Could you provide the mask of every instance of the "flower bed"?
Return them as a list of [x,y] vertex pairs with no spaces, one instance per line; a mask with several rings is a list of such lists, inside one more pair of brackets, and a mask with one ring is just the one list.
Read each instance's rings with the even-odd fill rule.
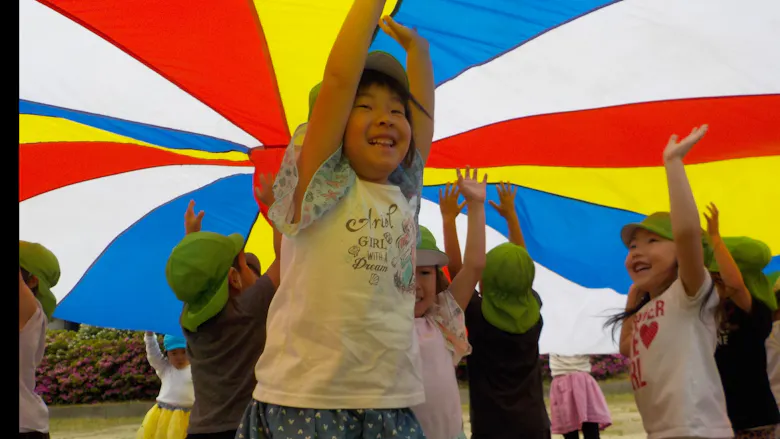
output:
[[[79,331],[51,330],[47,332],[47,345],[44,358],[38,370],[36,391],[41,394],[46,404],[83,404],[137,400],[154,400],[160,390],[160,381],[147,361],[142,332],[113,330],[84,326]],[[628,368],[628,359],[619,355],[597,355],[592,358],[592,374],[598,381],[624,374]],[[550,380],[548,356],[542,355],[544,380]],[[466,381],[465,360],[458,366],[458,379]]]
[[38,369],[36,392],[40,394],[47,404],[82,404],[136,400],[153,400],[159,392],[160,382],[147,360],[142,332],[118,331],[87,327],[83,327],[79,332],[60,330],[51,330],[47,332],[47,344],[44,358]]

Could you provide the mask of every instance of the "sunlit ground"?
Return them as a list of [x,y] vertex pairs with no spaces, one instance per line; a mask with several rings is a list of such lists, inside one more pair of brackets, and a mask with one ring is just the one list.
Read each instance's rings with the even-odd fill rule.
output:
[[[52,439],[135,439],[135,434],[142,421],[143,417],[133,417],[131,418],[115,418],[109,419],[93,418],[51,419],[51,427]],[[601,433],[602,438],[612,438],[639,439],[645,436],[632,394],[605,394],[612,415],[613,425]],[[467,436],[470,437],[470,430],[468,404],[463,404],[463,412]],[[562,438],[559,435],[553,437]]]

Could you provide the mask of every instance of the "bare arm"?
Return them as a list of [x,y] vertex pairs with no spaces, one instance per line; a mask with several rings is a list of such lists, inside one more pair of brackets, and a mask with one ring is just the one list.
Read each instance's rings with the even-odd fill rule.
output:
[[303,144],[298,161],[298,181],[294,194],[295,211],[293,222],[299,221],[302,200],[312,178],[323,162],[335,152],[341,144],[347,122],[353,106],[357,89],[363,70],[373,35],[385,4],[385,0],[354,0],[332,48],[326,64],[321,88],[314,104]]
[[705,213],[708,227],[708,234],[713,247],[714,257],[718,265],[720,271],[720,275],[725,287],[722,291],[718,289],[721,299],[730,299],[740,308],[744,311],[749,313],[752,308],[752,298],[745,284],[740,271],[730,252],[725,245],[719,232],[719,212],[716,206],[711,203],[708,207],[709,215]]
[[19,330],[21,331],[36,312],[39,306],[33,293],[24,281],[20,267],[19,274]]
[[484,206],[486,187],[486,175],[482,182],[478,182],[476,169],[470,176],[468,167],[465,177],[461,177],[459,170],[459,185],[468,205],[468,231],[463,264],[459,272],[453,278],[450,288],[450,292],[461,309],[466,309],[474,292],[475,287],[481,278],[486,264],[485,210]]
[[273,243],[275,254],[275,259],[266,271],[265,273],[270,279],[274,285],[274,286],[278,288],[280,283],[280,267],[281,247],[281,243],[282,235],[274,226],[273,233]]
[[497,186],[500,204],[490,201],[491,206],[507,221],[509,238],[509,241],[516,245],[526,248],[523,235],[520,227],[519,220],[515,207],[515,199],[517,191],[517,186],[512,187],[508,182],[500,182]]
[[384,16],[380,24],[383,30],[400,44],[407,51],[407,72],[409,80],[410,92],[426,112],[421,111],[415,104],[411,105],[411,117],[415,146],[425,163],[429,155],[432,143],[434,124],[433,120],[435,100],[435,87],[433,69],[429,51],[429,43],[414,31],[395,22],[391,16]]
[[457,275],[462,266],[462,259],[457,232],[456,219],[467,202],[458,203],[458,198],[460,191],[457,184],[448,183],[444,189],[439,189],[439,204],[442,216],[443,226],[444,250],[447,255],[449,260],[448,267],[451,279]]
[[678,143],[676,134],[672,136],[664,152],[664,157],[669,195],[671,220],[674,240],[676,245],[679,275],[687,296],[695,296],[705,281],[704,258],[701,237],[699,214],[685,170],[682,157],[703,137],[707,130],[707,125],[698,128],[694,128],[689,136]]

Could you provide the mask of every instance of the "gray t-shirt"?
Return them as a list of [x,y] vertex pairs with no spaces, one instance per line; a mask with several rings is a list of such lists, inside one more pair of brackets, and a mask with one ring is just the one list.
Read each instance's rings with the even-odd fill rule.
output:
[[197,333],[183,330],[187,343],[187,351],[190,360],[195,399],[189,422],[188,434],[213,433],[236,430],[249,403],[256,383],[254,367],[265,346],[267,313],[276,288],[268,276],[264,275],[254,284],[237,297],[230,299],[222,311],[199,327]]

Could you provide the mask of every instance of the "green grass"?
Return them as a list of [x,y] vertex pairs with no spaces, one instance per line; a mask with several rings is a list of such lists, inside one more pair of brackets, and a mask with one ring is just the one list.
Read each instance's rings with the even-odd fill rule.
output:
[[119,418],[54,418],[50,419],[50,431],[58,433],[67,433],[91,431],[95,431],[130,425],[135,425],[140,427],[143,417],[123,417]]

